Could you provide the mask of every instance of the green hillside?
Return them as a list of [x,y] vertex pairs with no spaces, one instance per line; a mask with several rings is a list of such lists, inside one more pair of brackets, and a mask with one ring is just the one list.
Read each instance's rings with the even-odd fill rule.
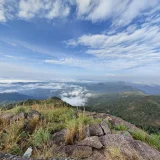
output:
[[126,120],[144,129],[149,131],[150,132],[159,132],[160,130],[160,96],[147,96],[140,92],[135,92],[133,93],[127,92],[125,93],[113,94],[109,94],[97,95],[88,99],[88,101],[86,105],[86,109],[90,111],[102,112],[109,113],[116,116],[121,117],[125,120]]

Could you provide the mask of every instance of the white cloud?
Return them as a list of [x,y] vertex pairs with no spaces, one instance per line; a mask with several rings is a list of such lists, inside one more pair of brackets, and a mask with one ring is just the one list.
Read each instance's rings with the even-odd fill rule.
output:
[[111,0],[99,0],[96,5],[96,6],[89,14],[86,18],[87,19],[92,20],[94,22],[101,20],[105,20],[109,18],[111,15],[113,11],[112,4],[113,6],[113,1]]
[[72,88],[72,90],[68,90],[68,89],[64,91],[63,92],[61,95],[62,100],[63,100],[70,104],[74,106],[84,106],[87,100],[87,98],[92,96],[91,92],[90,94],[89,91],[84,87],[82,87],[77,85],[76,87]]
[[0,0],[0,21],[5,22],[6,21],[5,12],[4,6],[5,2],[5,0]]
[[48,14],[46,16],[47,18],[52,19],[58,17],[65,17],[69,15],[70,11],[70,10],[69,6],[63,3],[61,2],[63,1],[56,0],[55,2],[50,5]]
[[[37,0],[20,0],[16,1],[10,0],[0,0],[0,20],[1,22],[5,22],[10,19],[19,18],[28,20],[34,18],[44,18],[49,19],[60,18],[64,18],[70,15],[71,15],[72,18],[76,18],[84,20],[88,20],[94,22],[104,21],[107,20],[111,20],[113,25],[116,26],[125,26],[129,24],[135,19],[138,17],[143,16],[143,20],[147,19],[148,17],[153,15],[158,11],[160,10],[159,6],[160,2],[157,0],[148,1],[148,0],[113,0],[74,0]],[[77,13],[71,12],[71,11],[71,10],[76,12]]]
[[25,19],[29,19],[34,17],[40,10],[41,8],[42,10],[43,4],[41,0],[20,0],[19,7],[19,11],[18,16]]
[[[159,27],[157,26],[147,26],[136,30],[131,33],[129,32],[131,31],[122,31],[122,32],[111,35],[100,34],[94,35],[84,35],[80,37],[76,40],[71,40],[74,41],[74,46],[77,45],[81,45],[86,47],[86,53],[91,54],[98,57],[115,58],[122,58],[123,60],[127,60],[134,59],[144,61],[146,60],[148,63],[148,61],[160,59],[160,56],[159,51],[157,48],[159,47],[160,35]],[[69,40],[69,45],[73,45],[70,42]]]
[[36,17],[42,18],[53,19],[57,17],[62,18],[68,16],[70,12],[70,8],[68,4],[61,0],[52,1],[50,0],[43,0],[45,1],[37,0],[21,0],[19,4],[19,11],[18,15],[20,18],[29,19]]

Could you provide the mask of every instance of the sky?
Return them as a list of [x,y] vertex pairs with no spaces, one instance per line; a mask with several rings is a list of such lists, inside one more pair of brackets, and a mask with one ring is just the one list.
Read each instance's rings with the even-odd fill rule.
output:
[[0,78],[24,79],[45,80],[65,80],[69,81],[80,80],[111,81],[123,81],[140,82],[160,84],[160,0],[82,0],[0,0]]

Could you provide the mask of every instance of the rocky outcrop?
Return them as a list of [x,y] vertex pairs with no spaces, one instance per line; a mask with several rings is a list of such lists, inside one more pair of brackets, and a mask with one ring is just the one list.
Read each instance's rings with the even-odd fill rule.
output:
[[160,152],[159,152],[153,148],[140,141],[139,141],[132,139],[132,138],[117,134],[110,134],[103,136],[99,138],[101,142],[104,146],[106,148],[105,150],[105,154],[109,157],[110,155],[110,157],[114,156],[112,152],[116,152],[118,157],[123,157],[123,159],[127,159],[132,160],[136,159],[153,160],[151,159],[156,160],[160,159]]

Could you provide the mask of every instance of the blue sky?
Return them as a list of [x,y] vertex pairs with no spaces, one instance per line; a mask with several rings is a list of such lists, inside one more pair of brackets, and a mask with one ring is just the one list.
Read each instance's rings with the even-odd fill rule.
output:
[[154,0],[151,1],[145,0],[61,0],[0,0],[0,72],[1,78],[7,78],[55,80],[62,79],[71,80],[76,79],[91,80],[114,81],[120,80],[137,82],[156,83],[160,84],[160,0]]

